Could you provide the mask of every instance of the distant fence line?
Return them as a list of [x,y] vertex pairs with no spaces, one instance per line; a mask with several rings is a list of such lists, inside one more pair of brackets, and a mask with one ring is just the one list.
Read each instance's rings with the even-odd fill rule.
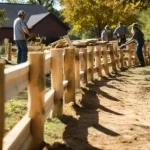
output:
[[[42,143],[44,136],[44,120],[51,115],[51,116],[58,117],[62,116],[63,112],[63,103],[75,102],[75,90],[79,88],[82,85],[94,80],[94,75],[98,75],[100,77],[107,75],[112,71],[117,72],[119,68],[120,68],[137,64],[137,59],[135,51],[135,44],[128,45],[126,49],[118,49],[116,41],[112,43],[104,44],[100,43],[95,45],[87,46],[81,46],[62,48],[54,48],[47,52],[29,52],[29,61],[9,68],[5,68],[5,64],[2,60],[0,63],[0,123],[1,126],[0,131],[0,150],[33,150],[37,148]],[[28,87],[28,108],[27,113],[12,129],[4,138],[4,112],[5,108],[4,105],[7,100],[9,100],[22,91]],[[146,43],[143,49],[144,57],[147,66],[150,64],[150,43]],[[50,73],[51,71],[51,89],[45,94],[45,74]],[[11,44],[8,44],[10,51],[8,55],[11,53]],[[37,48],[34,47],[35,51]]]

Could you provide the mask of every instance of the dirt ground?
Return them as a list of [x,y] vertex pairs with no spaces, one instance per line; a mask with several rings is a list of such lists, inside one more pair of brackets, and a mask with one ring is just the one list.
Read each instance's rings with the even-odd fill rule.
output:
[[[114,76],[113,74],[108,77],[89,83],[86,87],[82,88],[82,91],[78,91],[77,96],[77,105],[72,107],[72,111],[70,111],[71,103],[65,108],[66,112],[62,120],[67,125],[63,134],[63,140],[66,145],[68,145],[69,149],[76,150],[150,150],[150,67],[146,67],[144,68],[134,68],[130,69],[125,72],[120,72]],[[63,150],[66,148],[61,148],[59,149]]]

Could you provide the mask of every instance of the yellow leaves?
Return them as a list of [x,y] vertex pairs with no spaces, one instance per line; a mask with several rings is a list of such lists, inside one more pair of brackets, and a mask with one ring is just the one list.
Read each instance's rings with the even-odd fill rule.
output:
[[[84,28],[82,29],[89,28],[95,26],[99,28],[103,28],[106,24],[112,25],[117,24],[120,20],[131,23],[131,18],[133,17],[134,22],[135,20],[132,14],[132,13],[135,14],[134,11],[135,8],[133,4],[123,5],[120,1],[108,0],[62,0],[62,3],[65,8],[63,11],[63,16],[65,17],[65,21],[67,21],[71,23],[75,29],[79,29]],[[130,21],[127,20],[129,19]]]

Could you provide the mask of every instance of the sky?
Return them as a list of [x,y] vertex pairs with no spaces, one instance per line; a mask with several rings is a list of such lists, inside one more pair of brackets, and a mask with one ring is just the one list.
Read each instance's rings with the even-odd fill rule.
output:
[[55,9],[60,10],[61,8],[59,3],[57,1],[54,6]]

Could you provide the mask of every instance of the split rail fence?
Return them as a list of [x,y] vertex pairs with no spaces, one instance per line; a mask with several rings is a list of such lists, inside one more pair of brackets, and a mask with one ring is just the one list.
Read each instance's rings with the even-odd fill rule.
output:
[[[0,150],[32,150],[37,149],[41,143],[44,139],[44,122],[46,118],[50,116],[59,117],[63,114],[63,104],[71,102],[75,102],[75,90],[79,88],[84,84],[88,83],[90,81],[94,80],[94,76],[96,75],[100,77],[107,75],[112,71],[117,72],[119,68],[127,66],[129,67],[137,63],[137,59],[135,53],[135,45],[133,44],[128,46],[127,49],[118,49],[116,43],[109,43],[107,44],[100,44],[89,46],[81,46],[62,48],[56,48],[52,49],[48,52],[29,52],[29,60],[26,62],[9,68],[5,68],[5,64],[2,60],[0,63]],[[22,91],[28,87],[28,108],[27,113],[12,129],[4,138],[4,123],[5,119],[4,115],[5,109],[4,105],[7,100],[9,100]],[[146,65],[150,65],[150,43],[147,43],[143,50]],[[47,92],[45,92],[45,74],[51,73],[51,89]]]

